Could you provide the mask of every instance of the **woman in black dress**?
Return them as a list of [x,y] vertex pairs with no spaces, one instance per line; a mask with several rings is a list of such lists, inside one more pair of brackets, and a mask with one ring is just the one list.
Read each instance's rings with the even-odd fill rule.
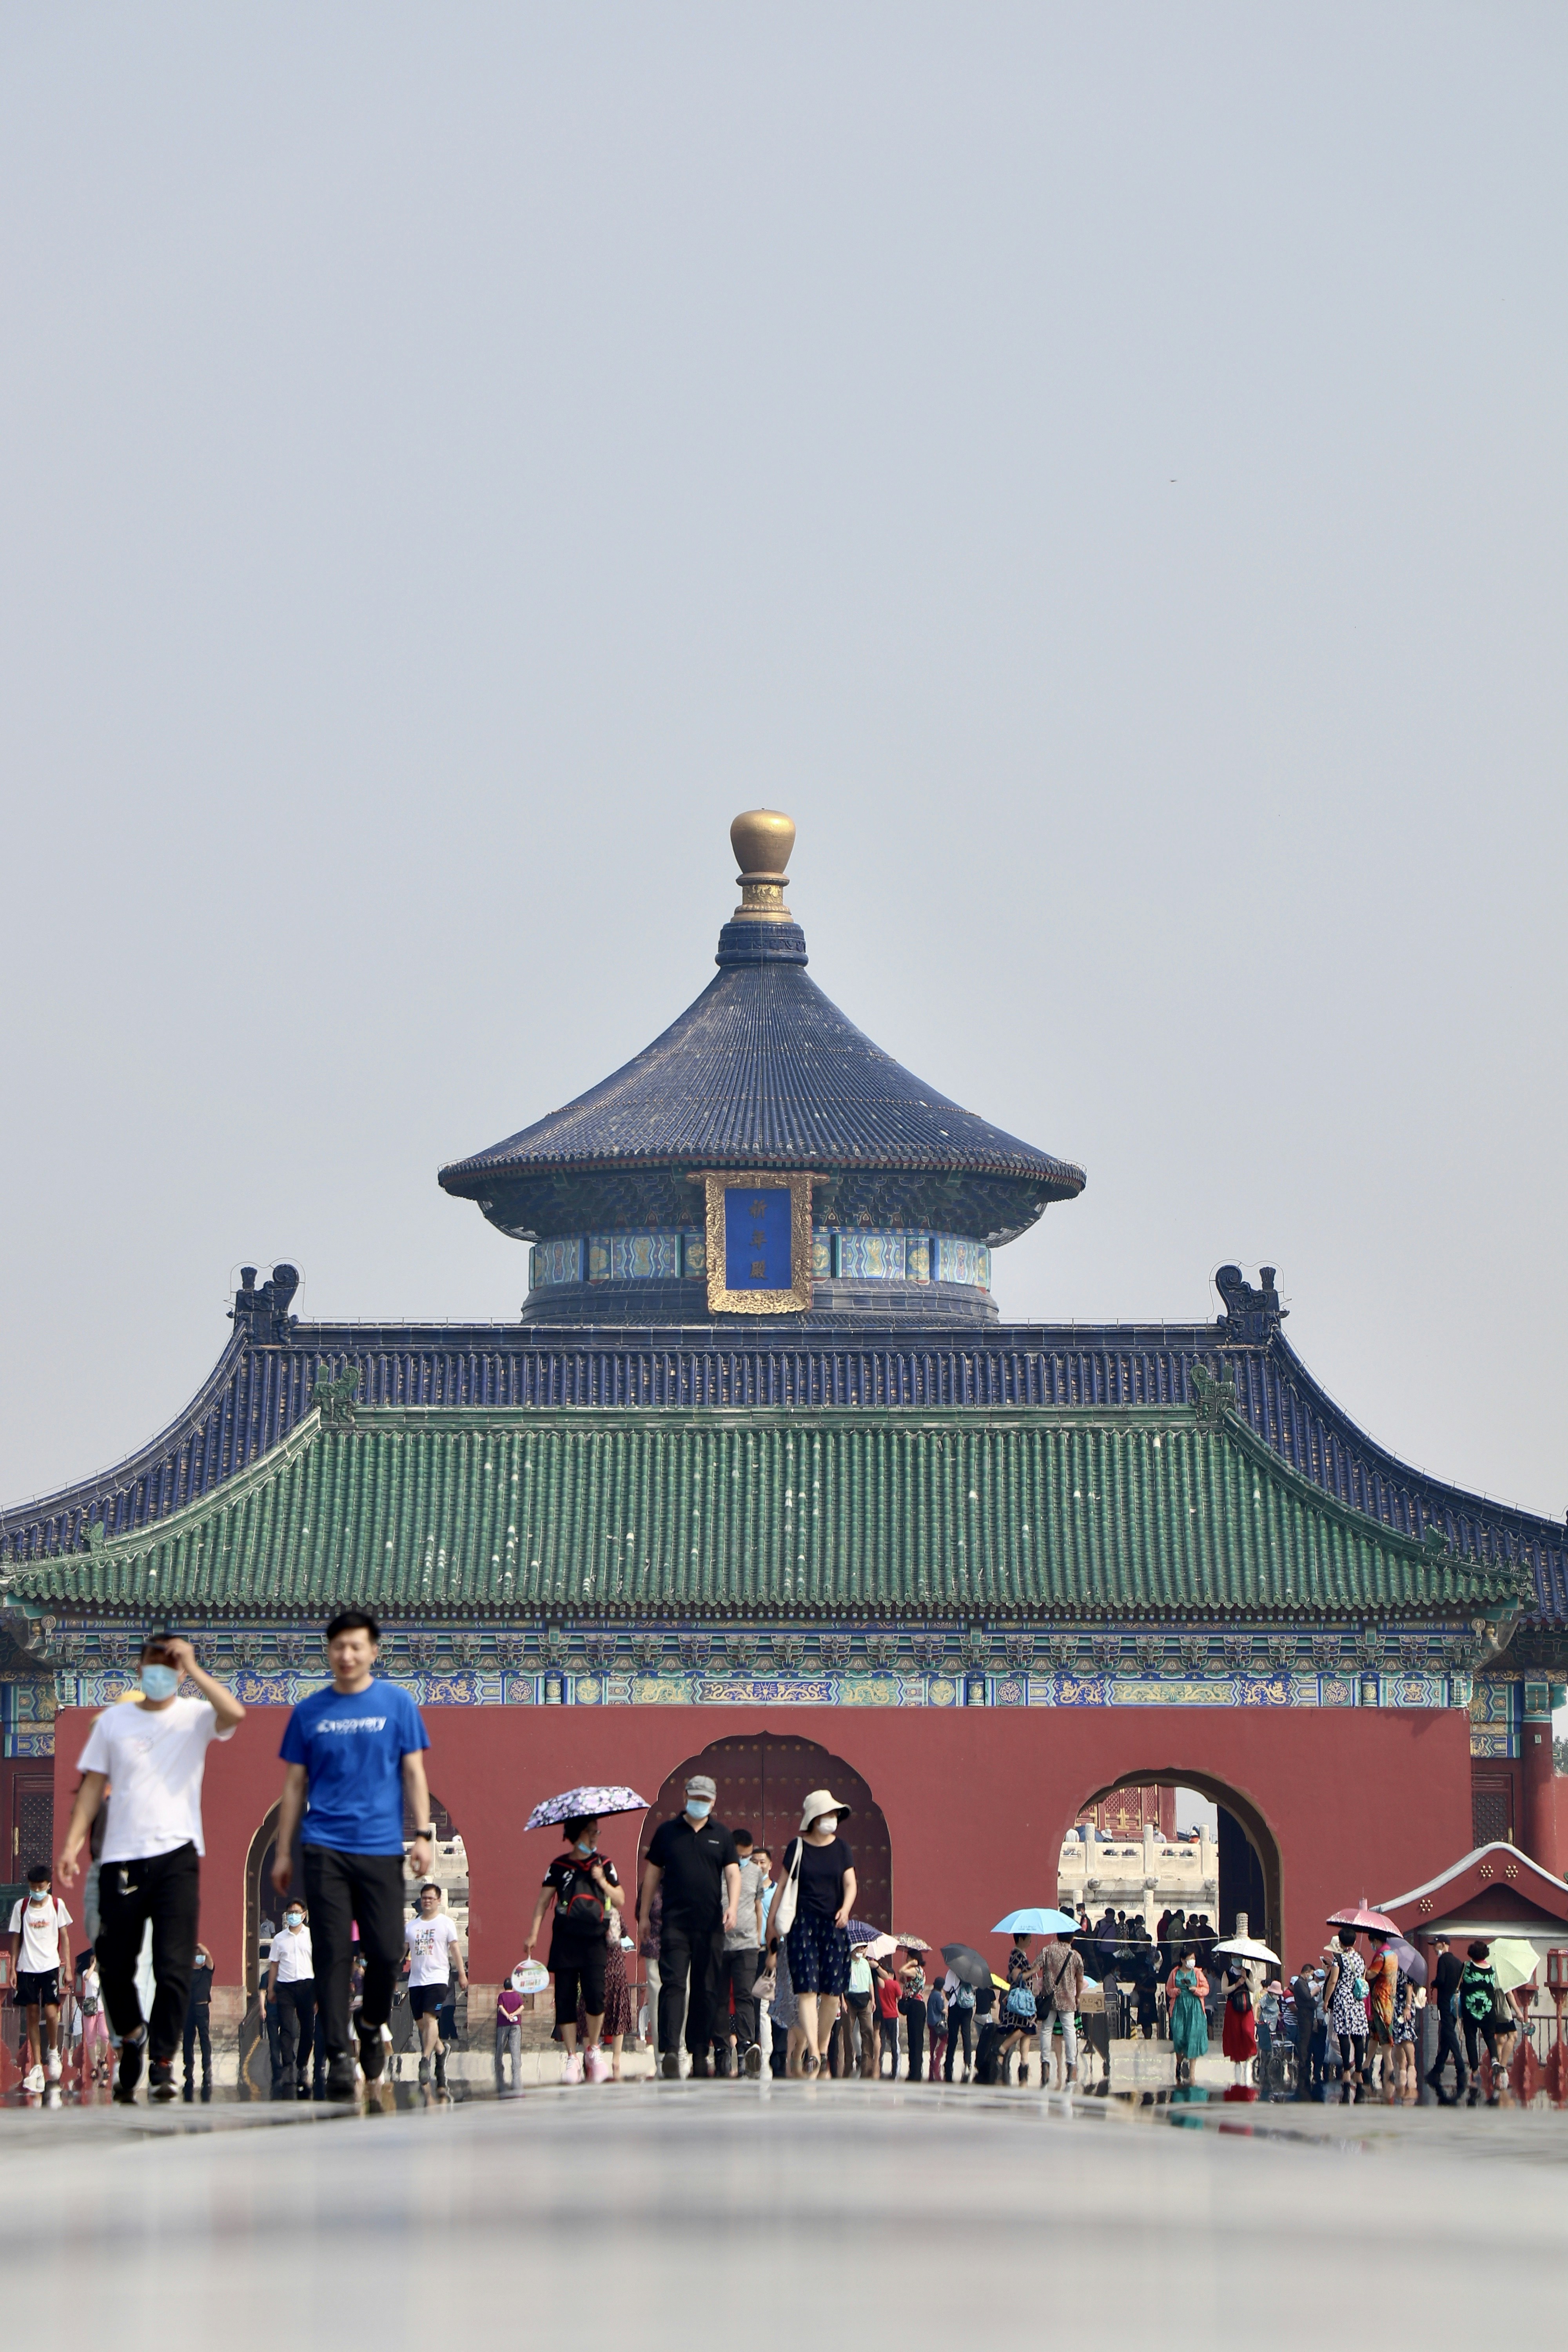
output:
[[856,1899],[857,1883],[849,1845],[837,1834],[838,1822],[850,1809],[821,1789],[805,1798],[799,1833],[785,1848],[784,1891],[777,1900],[794,1913],[785,1935],[789,1969],[805,2047],[802,2060],[802,2074],[815,2075],[824,2063],[842,1999],[847,1993],[851,1956],[847,1926]]

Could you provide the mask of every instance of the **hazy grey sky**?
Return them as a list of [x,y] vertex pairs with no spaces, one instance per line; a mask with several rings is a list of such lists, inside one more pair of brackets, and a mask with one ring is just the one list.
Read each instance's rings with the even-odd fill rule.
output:
[[797,818],[793,897],[820,984],[887,1049],[990,1118],[1088,1167],[1089,1189],[995,1261],[1005,1315],[1090,1319],[1206,1317],[1215,1264],[1276,1262],[1302,1356],[1371,1432],[1432,1470],[1554,1513],[1568,1504],[1563,1066],[1568,16],[1560,5],[868,5],[374,8],[0,8],[0,775],[4,775],[5,1332],[0,1359],[0,1491],[14,1499],[108,1464],[175,1414],[219,1352],[238,1263],[296,1257],[306,1317],[513,1317],[527,1255],[435,1187],[436,1168],[535,1118],[622,1063],[700,991],[733,893],[727,822],[761,800]]

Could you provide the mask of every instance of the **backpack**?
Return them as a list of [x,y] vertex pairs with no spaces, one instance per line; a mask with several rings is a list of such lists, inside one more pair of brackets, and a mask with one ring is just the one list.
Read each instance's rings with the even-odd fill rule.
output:
[[950,2007],[964,2011],[972,2011],[976,2003],[973,1988],[961,1981],[950,2000]]
[[558,1898],[555,1915],[556,1924],[569,1933],[587,1936],[603,1934],[605,1923],[605,1906],[597,1888],[584,1868],[575,1867]]

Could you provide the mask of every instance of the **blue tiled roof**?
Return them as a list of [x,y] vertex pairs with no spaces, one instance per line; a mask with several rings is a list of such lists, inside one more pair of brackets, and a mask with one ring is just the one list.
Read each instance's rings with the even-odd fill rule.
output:
[[[902,1067],[849,1021],[806,975],[799,929],[731,922],[722,937],[718,976],[678,1020],[632,1061],[570,1104],[487,1150],[442,1169],[439,1181],[448,1192],[479,1200],[508,1231],[552,1231],[538,1182],[577,1172],[759,1166],[848,1171],[904,1171],[936,1181],[977,1178],[985,1205],[968,1224],[958,1207],[936,1220],[946,1229],[1001,1239],[1023,1231],[1049,1202],[1071,1198],[1084,1187],[1084,1171],[995,1128]],[[521,1205],[504,1197],[521,1180]],[[661,1192],[659,1213],[645,1222],[668,1222]]]
[[80,1546],[96,1520],[113,1537],[165,1516],[218,1485],[280,1440],[307,1413],[317,1366],[357,1368],[362,1399],[373,1404],[746,1408],[1161,1405],[1190,1402],[1194,1366],[1234,1379],[1242,1417],[1282,1458],[1336,1497],[1418,1540],[1436,1528],[1463,1554],[1523,1562],[1535,1579],[1542,1625],[1568,1626],[1568,1528],[1424,1476],[1373,1444],[1321,1389],[1281,1334],[1240,1347],[1214,1326],[991,1326],[977,1333],[873,1327],[845,1332],[793,1332],[754,1324],[710,1328],[552,1328],[537,1326],[294,1326],[278,1344],[255,1346],[237,1335],[184,1413],[135,1456],[59,1494],[0,1512],[0,1562]]

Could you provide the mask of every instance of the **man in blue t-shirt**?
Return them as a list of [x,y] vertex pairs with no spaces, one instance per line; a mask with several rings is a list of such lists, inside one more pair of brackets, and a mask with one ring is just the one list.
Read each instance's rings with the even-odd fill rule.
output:
[[376,1621],[365,1611],[349,1608],[334,1616],[325,1630],[332,1682],[292,1710],[280,1750],[287,1768],[277,1832],[272,1884],[285,1896],[292,1881],[296,1832],[301,1847],[317,1990],[328,2064],[327,2096],[353,2097],[357,2081],[349,2042],[353,1929],[357,1919],[364,1971],[363,2000],[355,2021],[360,2063],[368,2081],[381,2074],[395,1976],[404,1951],[405,1810],[418,1826],[409,1857],[416,1876],[425,1877],[431,1866],[430,1804],[422,1753],[430,1745],[418,1709],[405,1689],[373,1675],[381,1637]]

